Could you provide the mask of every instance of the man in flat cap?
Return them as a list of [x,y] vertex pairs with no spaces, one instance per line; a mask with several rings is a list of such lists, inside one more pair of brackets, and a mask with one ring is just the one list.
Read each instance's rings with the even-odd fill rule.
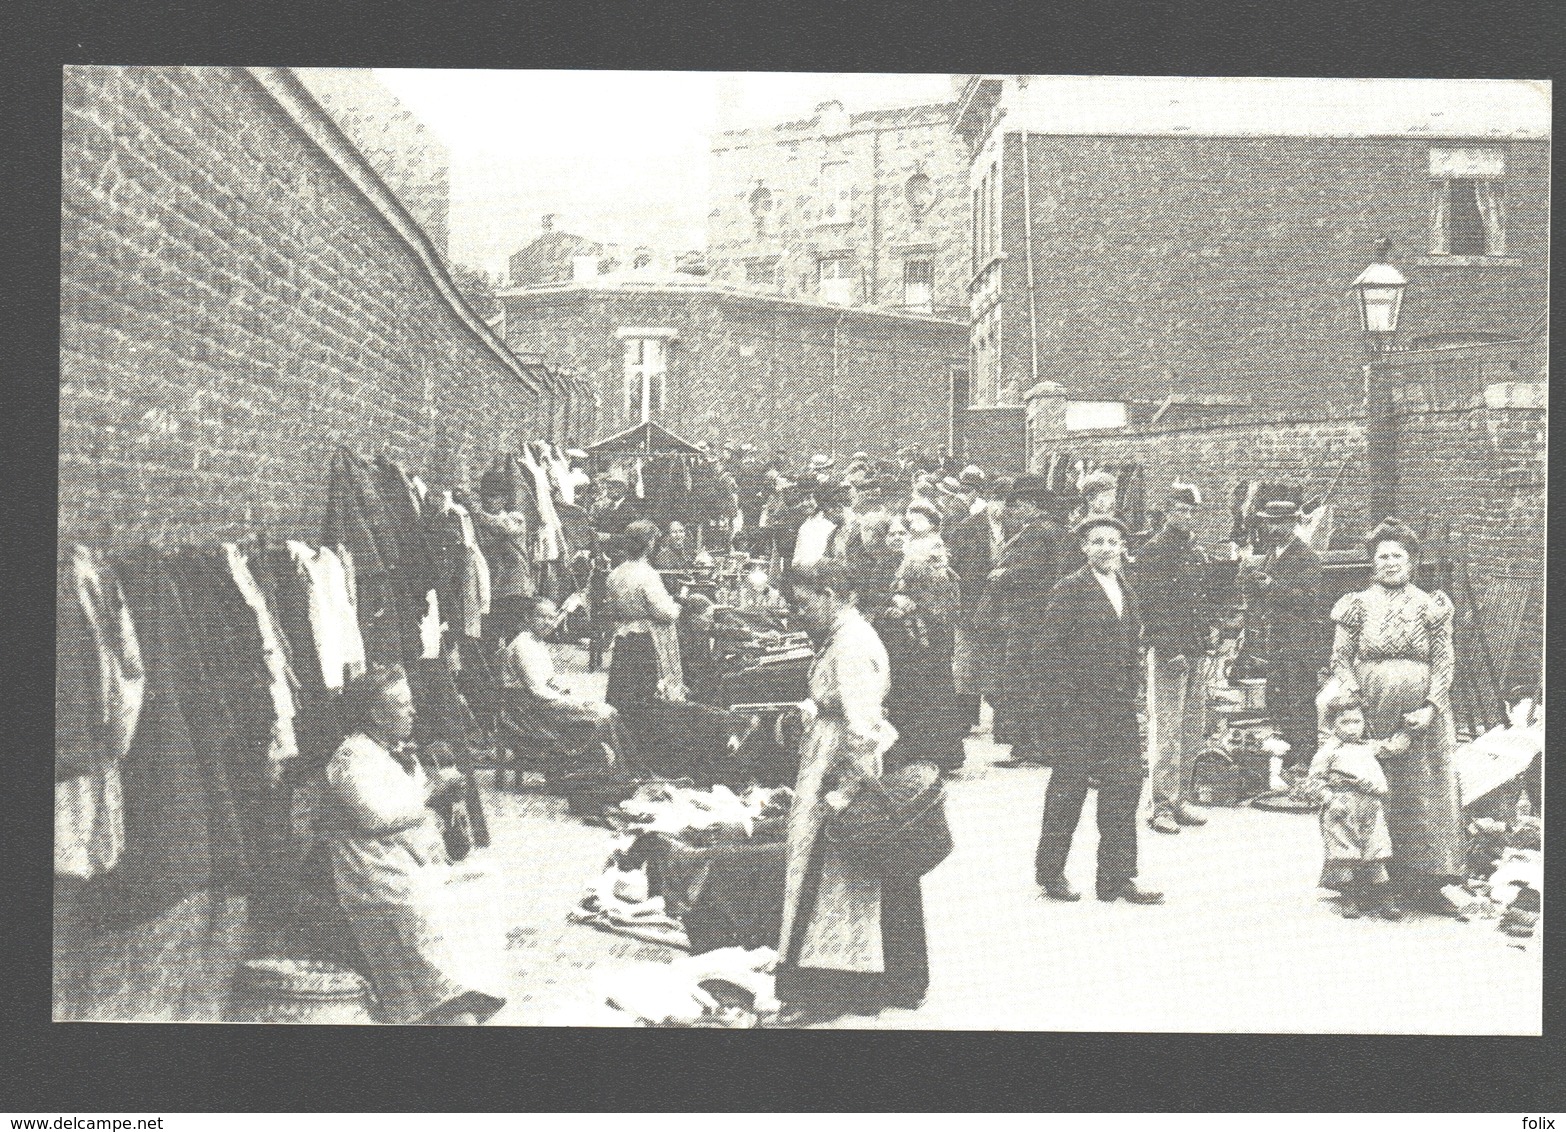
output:
[[1092,772],[1098,776],[1097,809],[1098,843],[1096,889],[1100,901],[1124,900],[1134,904],[1161,904],[1164,895],[1137,886],[1137,809],[1143,770],[1136,713],[1140,674],[1140,620],[1136,595],[1121,575],[1127,529],[1118,517],[1088,515],[1074,528],[1087,564],[1060,580],[1051,592],[1039,636],[1041,651],[1057,657],[1045,701],[1052,715],[1053,768],[1047,788],[1041,834],[1035,857],[1035,878],[1050,899],[1067,902],[1081,899],[1064,874]]
[[1128,573],[1139,597],[1147,647],[1148,739],[1152,802],[1150,827],[1163,834],[1179,834],[1181,827],[1205,825],[1206,818],[1188,804],[1191,762],[1202,746],[1204,656],[1209,649],[1215,611],[1206,592],[1206,557],[1193,535],[1194,520],[1203,501],[1198,487],[1176,481],[1166,497],[1164,527],[1143,546]]
[[1036,711],[1040,692],[1050,682],[1055,656],[1040,648],[1039,629],[1050,590],[1060,577],[1067,552],[1063,533],[1049,516],[1055,499],[1042,476],[1027,474],[1016,477],[1006,498],[1007,526],[1014,531],[994,559],[981,603],[988,608],[976,612],[975,622],[983,622],[982,632],[999,630],[1003,638],[1000,670],[992,703],[995,710],[994,741],[1012,745],[1011,757],[999,765],[1014,766],[1043,763],[1046,757],[1039,730],[1048,722]]

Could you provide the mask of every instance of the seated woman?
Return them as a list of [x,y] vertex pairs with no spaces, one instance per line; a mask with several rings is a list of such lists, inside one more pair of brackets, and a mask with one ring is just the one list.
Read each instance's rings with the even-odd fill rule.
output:
[[411,690],[401,666],[374,667],[347,685],[341,702],[350,732],[327,765],[322,827],[333,871],[335,892],[364,958],[385,1020],[392,1023],[480,1024],[505,1005],[498,970],[502,941],[498,927],[491,935],[493,901],[483,877],[453,875],[445,850],[439,820],[428,805],[463,785],[458,770],[442,770],[431,780],[406,745],[413,728],[414,710]]
[[545,747],[548,777],[593,766],[610,768],[622,766],[625,743],[616,708],[572,695],[560,682],[547,641],[562,617],[553,600],[536,595],[513,613],[510,638],[501,659],[502,723],[507,729]]

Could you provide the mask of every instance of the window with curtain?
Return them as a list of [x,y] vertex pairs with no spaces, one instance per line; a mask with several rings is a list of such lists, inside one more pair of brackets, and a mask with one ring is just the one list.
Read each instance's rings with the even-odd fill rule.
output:
[[1433,147],[1430,154],[1431,197],[1430,254],[1460,256],[1502,256],[1507,254],[1505,209],[1504,152],[1492,147]]

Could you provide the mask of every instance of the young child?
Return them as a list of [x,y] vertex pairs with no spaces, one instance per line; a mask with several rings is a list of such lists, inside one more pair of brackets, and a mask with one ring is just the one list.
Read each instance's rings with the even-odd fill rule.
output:
[[1309,771],[1305,787],[1321,799],[1320,820],[1325,859],[1320,886],[1338,890],[1343,894],[1342,916],[1355,919],[1366,911],[1392,921],[1402,914],[1390,894],[1385,863],[1393,854],[1382,802],[1389,788],[1379,758],[1408,750],[1409,736],[1401,731],[1385,742],[1368,741],[1362,704],[1355,696],[1334,696],[1325,706],[1325,721],[1331,732],[1330,738],[1319,747]]

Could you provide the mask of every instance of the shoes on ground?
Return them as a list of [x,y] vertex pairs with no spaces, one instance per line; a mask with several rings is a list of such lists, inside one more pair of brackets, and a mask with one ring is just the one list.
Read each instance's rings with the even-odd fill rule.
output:
[[1181,832],[1180,825],[1174,816],[1166,812],[1159,812],[1150,820],[1149,825],[1153,830],[1164,834],[1177,834]]
[[1361,917],[1363,913],[1357,901],[1352,898],[1344,898],[1341,904],[1340,913],[1342,917],[1346,919],[1356,919]]
[[1181,826],[1201,826],[1206,824],[1208,819],[1202,812],[1182,803],[1172,812],[1175,819]]
[[1112,902],[1116,900],[1124,900],[1129,903],[1141,905],[1163,904],[1165,898],[1163,893],[1140,888],[1133,882],[1129,881],[1110,890],[1100,890],[1097,894],[1099,901]]
[[1064,875],[1046,879],[1039,882],[1046,896],[1050,899],[1063,902],[1073,902],[1081,900],[1081,893],[1071,888]]

